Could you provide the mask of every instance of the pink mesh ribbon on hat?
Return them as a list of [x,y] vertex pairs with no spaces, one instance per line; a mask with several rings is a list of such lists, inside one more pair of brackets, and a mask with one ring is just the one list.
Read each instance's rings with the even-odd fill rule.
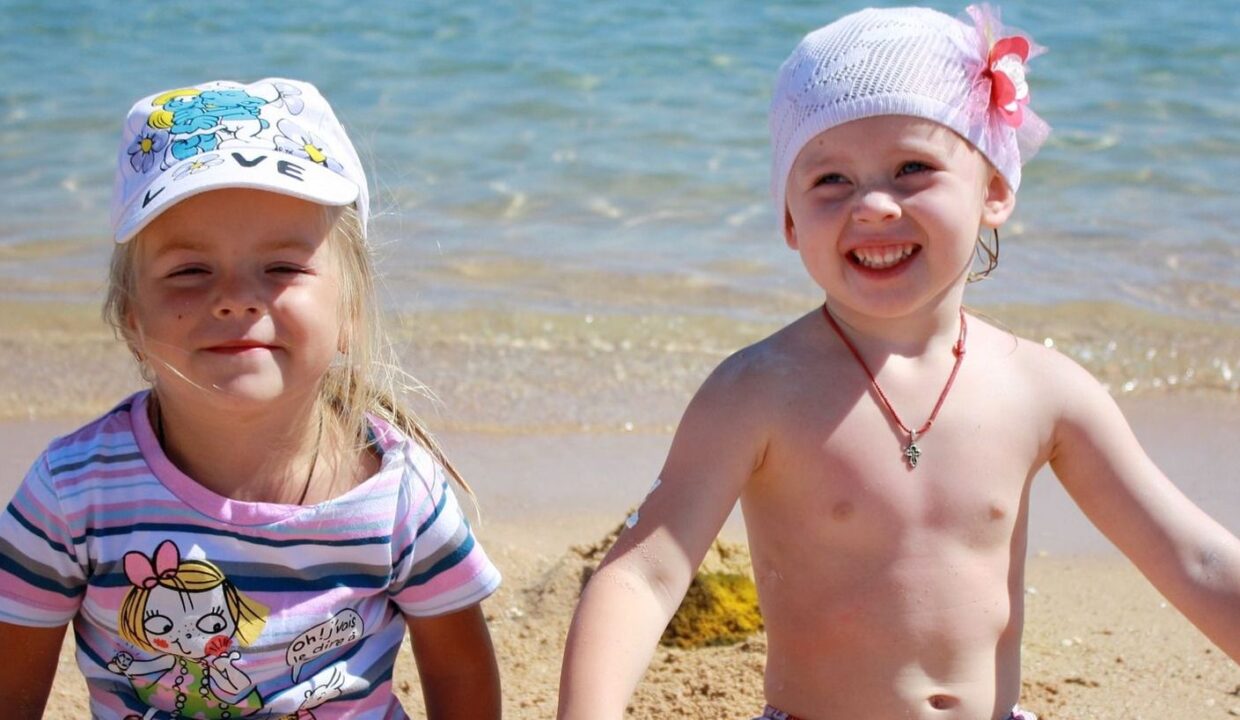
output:
[[[966,11],[973,23],[979,41],[978,56],[985,59],[970,96],[970,104],[973,116],[987,124],[986,133],[1003,133],[1008,127],[1015,131],[1020,164],[1027,162],[1035,155],[1050,134],[1050,127],[1029,107],[1030,93],[1026,77],[1026,67],[1029,60],[1045,52],[1045,48],[1033,42],[1027,34],[1002,24],[999,10],[986,3],[968,6]],[[1004,147],[1002,142],[994,142],[991,147]]]

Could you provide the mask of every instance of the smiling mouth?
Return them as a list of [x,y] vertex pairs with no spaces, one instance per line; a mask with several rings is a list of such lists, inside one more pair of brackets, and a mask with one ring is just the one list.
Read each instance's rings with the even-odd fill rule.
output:
[[916,254],[920,250],[920,246],[911,244],[892,245],[877,247],[864,247],[855,249],[849,252],[848,256],[851,261],[867,269],[874,270],[885,270],[897,266]]
[[227,345],[213,346],[205,349],[209,352],[221,354],[241,354],[250,351],[262,349],[270,349],[270,346],[259,344],[238,344],[234,345]]

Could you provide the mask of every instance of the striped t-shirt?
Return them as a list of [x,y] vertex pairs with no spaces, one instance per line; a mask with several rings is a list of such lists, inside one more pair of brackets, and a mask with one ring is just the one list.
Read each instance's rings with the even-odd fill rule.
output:
[[74,621],[78,662],[89,688],[94,718],[234,717],[406,718],[391,689],[394,661],[405,633],[405,617],[449,613],[478,602],[498,588],[499,574],[473,536],[441,467],[423,447],[376,420],[371,424],[382,458],[379,472],[341,496],[315,506],[239,502],[216,495],[185,476],[164,456],[146,414],[147,393],[139,393],[85,427],[52,443],[35,464],[0,520],[0,622],[53,628]]

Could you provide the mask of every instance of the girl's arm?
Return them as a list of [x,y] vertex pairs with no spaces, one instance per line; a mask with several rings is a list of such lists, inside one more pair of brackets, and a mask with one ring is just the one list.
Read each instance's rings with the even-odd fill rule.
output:
[[558,717],[562,720],[619,720],[654,652],[659,637],[679,605],[698,565],[722,526],[761,457],[763,419],[751,399],[763,396],[755,392],[743,359],[734,355],[709,378],[690,404],[678,428],[658,483],[638,510],[635,524],[624,530],[584,590],[569,630],[561,676]]
[[176,663],[176,657],[170,654],[163,654],[147,660],[138,660],[127,652],[119,651],[106,666],[110,672],[130,678],[151,674],[165,672],[173,667]]
[[16,625],[0,622],[0,649],[7,659],[0,673],[0,704],[4,717],[16,720],[37,720],[41,718],[56,673],[59,654],[67,625],[47,628]]
[[1060,481],[1086,515],[1183,614],[1232,659],[1240,663],[1240,540],[1189,500],[1147,457],[1112,398],[1086,371],[1059,356],[1056,371],[1060,409],[1055,427],[1051,464]]
[[443,720],[449,718],[465,718],[481,720],[498,720],[501,716],[500,678],[490,635],[480,605],[474,604],[464,609],[443,615],[428,617],[407,616],[412,646],[421,683],[428,720]]

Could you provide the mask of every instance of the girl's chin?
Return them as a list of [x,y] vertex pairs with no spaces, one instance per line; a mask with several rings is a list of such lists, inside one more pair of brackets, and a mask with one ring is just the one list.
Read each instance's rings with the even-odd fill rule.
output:
[[226,380],[177,380],[172,383],[157,383],[157,391],[162,402],[167,404],[181,402],[232,409],[252,409],[275,408],[288,397],[285,386],[260,378],[233,378]]
[[925,312],[934,310],[936,304],[932,298],[907,294],[896,295],[891,293],[880,294],[852,292],[835,295],[828,293],[827,302],[833,311],[858,318],[870,318],[876,320],[894,320],[912,317]]

